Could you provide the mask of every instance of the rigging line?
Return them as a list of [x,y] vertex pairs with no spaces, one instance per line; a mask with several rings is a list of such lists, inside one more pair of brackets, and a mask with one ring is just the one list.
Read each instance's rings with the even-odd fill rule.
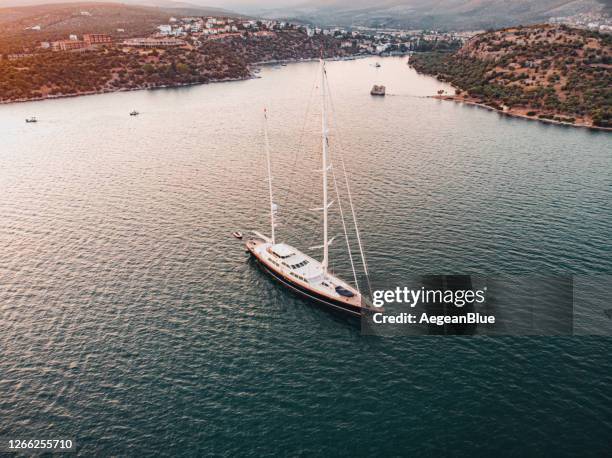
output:
[[291,175],[287,186],[284,190],[284,192],[281,199],[279,199],[279,203],[284,202],[287,198],[291,189],[291,185],[294,181],[295,176],[297,172],[297,163],[304,146],[303,144],[308,117],[312,103],[313,96],[314,90],[316,86],[317,79],[316,75],[315,75],[307,102],[306,112],[304,117],[296,151],[294,156],[294,160],[291,171]]
[[[346,224],[338,186],[335,171],[333,164],[334,155],[332,150],[330,148],[330,168],[332,172],[332,177],[335,191],[343,230],[347,247],[347,250],[355,284],[355,285],[359,292],[359,285],[358,281],[351,248]],[[329,85],[326,72],[324,74],[324,83],[329,89]],[[331,97],[330,94],[331,91],[327,90],[328,98]],[[328,103],[325,100],[324,103]]]
[[359,292],[359,286],[358,282],[352,254],[346,225],[344,217],[344,213],[342,208],[340,196],[336,178],[335,169],[332,164],[331,171],[332,169],[332,176],[337,199],[344,233],[350,262],[355,283],[357,289]]
[[[313,224],[312,226],[312,230],[310,238],[308,244],[308,246],[312,246],[314,242],[317,237],[317,232],[319,231],[321,222],[320,218],[317,218],[317,224]],[[320,151],[321,145],[319,145],[317,151],[318,152]]]
[[[312,246],[314,242],[317,237],[317,233],[320,227],[320,218],[317,218],[318,222],[312,225],[312,231],[310,237],[309,242],[306,246]],[[317,71],[314,75],[313,85],[311,86],[311,90],[310,94],[308,108],[312,105],[314,90],[317,86],[317,83],[319,79],[319,72]],[[318,142],[316,149],[316,157],[319,158],[322,152],[322,145]],[[307,120],[307,115],[305,118],[303,127],[305,127]],[[317,205],[316,201],[313,205]]]
[[367,283],[370,295],[372,291],[367,265],[359,231],[351,193],[343,155],[343,144],[340,132],[337,126],[337,118],[335,110],[335,107],[331,93],[331,89],[329,86],[329,82],[326,78],[327,85],[329,89],[328,94],[332,115],[335,122],[338,139],[341,163],[343,171],[348,194],[349,202],[354,223],[356,236],[363,265]]

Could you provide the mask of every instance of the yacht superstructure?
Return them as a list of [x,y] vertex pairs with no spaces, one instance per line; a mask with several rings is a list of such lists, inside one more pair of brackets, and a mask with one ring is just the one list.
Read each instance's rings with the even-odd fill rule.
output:
[[326,271],[323,267],[322,263],[301,252],[297,249],[285,243],[274,243],[260,234],[259,237],[250,239],[246,242],[246,246],[250,253],[255,256],[264,268],[279,281],[299,294],[342,312],[347,312],[355,316],[361,316],[363,305],[361,293],[346,282]]

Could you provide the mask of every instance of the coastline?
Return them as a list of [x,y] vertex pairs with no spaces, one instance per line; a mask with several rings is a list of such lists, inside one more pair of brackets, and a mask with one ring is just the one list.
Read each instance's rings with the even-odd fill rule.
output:
[[[32,102],[67,98],[114,93],[175,88],[204,85],[209,84],[240,81],[245,81],[251,79],[256,79],[261,77],[253,70],[266,66],[272,66],[292,63],[309,62],[317,61],[319,58],[296,58],[294,59],[286,59],[262,61],[255,62],[248,64],[250,74],[246,77],[242,77],[214,79],[205,82],[168,84],[155,86],[129,88],[107,89],[96,91],[89,91],[72,94],[50,95],[41,97],[22,99],[7,101],[0,101],[0,105]],[[595,126],[581,122],[572,123],[531,116],[511,110],[507,111],[500,110],[484,103],[459,96],[444,94],[438,95],[425,96],[428,98],[459,103],[486,109],[510,117],[543,122],[543,123],[608,132],[612,132],[612,128]],[[365,55],[359,55],[339,57],[334,57],[327,59],[333,61],[344,61],[361,59],[371,57],[372,53]]]
[[146,90],[151,90],[173,88],[186,87],[216,83],[220,83],[238,81],[243,81],[256,78],[256,76],[252,74],[248,77],[240,77],[232,78],[214,79],[205,82],[191,83],[179,83],[168,85],[164,85],[129,88],[107,89],[96,91],[88,91],[71,94],[49,95],[41,97],[4,101],[0,101],[0,105],[4,105],[18,103],[25,103],[29,102],[50,100],[68,98],[104,94],[122,92],[128,92]]
[[509,117],[518,118],[534,121],[539,121],[544,123],[579,128],[583,128],[600,131],[612,132],[612,128],[596,126],[580,122],[571,123],[567,122],[559,121],[553,119],[539,118],[536,116],[530,116],[512,110],[506,111],[500,110],[489,105],[477,101],[451,95],[433,95],[427,97],[434,99],[447,101],[451,101],[477,107],[483,108]]
[[[128,92],[144,90],[150,90],[185,87],[228,82],[243,81],[260,78],[252,71],[258,67],[278,65],[291,63],[310,62],[319,60],[316,58],[297,58],[295,59],[288,59],[274,60],[255,62],[248,64],[250,72],[249,76],[245,77],[214,79],[205,82],[168,84],[155,86],[128,88],[109,89],[109,88],[96,91],[89,91],[72,94],[49,95],[40,97],[3,101],[0,101],[0,105],[2,105],[59,99],[122,92]],[[369,54],[367,55],[359,55],[344,57],[336,57],[330,58],[327,60],[334,61],[354,60],[373,56]]]

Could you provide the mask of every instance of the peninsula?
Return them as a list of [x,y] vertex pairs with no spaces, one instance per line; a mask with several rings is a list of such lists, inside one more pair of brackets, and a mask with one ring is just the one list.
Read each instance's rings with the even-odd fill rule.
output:
[[36,8],[0,9],[0,103],[6,103],[108,92],[198,84],[219,81],[238,80],[253,77],[252,66],[264,62],[312,59],[323,54],[327,57],[345,57],[370,51],[338,35],[287,22],[254,20],[218,13],[205,16],[189,16],[153,8],[101,3],[40,6]]
[[475,36],[456,52],[432,52],[412,55],[409,64],[419,72],[436,76],[439,80],[451,83],[456,89],[454,94],[439,93],[436,98],[480,105],[511,115],[552,122],[606,129],[612,128],[612,35],[558,25],[536,25],[527,27],[515,27],[486,32]]

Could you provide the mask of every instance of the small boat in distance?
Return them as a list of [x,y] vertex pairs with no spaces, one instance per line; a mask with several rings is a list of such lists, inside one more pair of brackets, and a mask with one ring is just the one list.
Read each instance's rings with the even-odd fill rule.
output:
[[243,234],[241,232],[237,231],[236,231],[232,233],[233,236],[238,239],[242,239],[243,238]]
[[386,91],[386,87],[383,85],[374,85],[371,90],[370,94],[374,96],[385,96]]
[[381,64],[377,62],[376,61],[375,66],[376,68],[380,68],[381,66]]
[[139,115],[139,112],[135,110],[134,110],[130,112],[130,116],[135,116]]
[[37,122],[37,118],[33,116],[29,118],[27,118],[25,119],[26,123],[35,123]]

